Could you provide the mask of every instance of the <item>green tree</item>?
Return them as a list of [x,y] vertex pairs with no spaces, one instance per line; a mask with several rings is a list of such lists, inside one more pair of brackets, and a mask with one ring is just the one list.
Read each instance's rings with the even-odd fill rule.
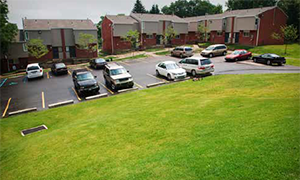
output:
[[295,42],[295,41],[298,37],[297,30],[293,25],[291,25],[282,27],[281,28],[279,33],[273,33],[272,36],[273,39],[282,40],[284,41],[285,47],[285,55],[287,52],[287,48],[288,44]]
[[7,53],[9,44],[13,42],[17,34],[18,30],[17,25],[13,24],[8,22],[8,16],[7,16],[9,12],[7,2],[6,0],[0,0],[0,12],[1,10],[0,19],[0,34],[1,50],[1,54],[5,54]]
[[278,6],[286,13],[288,17],[287,21],[287,25],[294,25],[294,27],[298,27],[297,29],[298,35],[299,33],[299,29],[300,23],[299,25],[300,19],[300,1],[298,0],[282,0],[278,2]]
[[29,55],[38,59],[45,55],[49,52],[46,46],[46,45],[43,44],[43,40],[39,38],[37,39],[30,39],[27,43],[26,45],[28,50]]
[[152,5],[152,7],[150,11],[148,12],[151,14],[160,14],[160,12],[159,8],[157,4],[155,5],[156,4]]
[[126,35],[122,37],[122,38],[130,43],[131,47],[131,48],[135,49],[139,47],[140,46],[140,42],[139,38],[140,34],[137,30],[132,31],[134,30],[129,30],[126,34]]
[[165,6],[160,10],[165,14],[174,14],[180,17],[186,17],[199,16],[207,14],[215,14],[222,13],[222,6],[218,4],[219,5],[215,5],[211,4],[208,0],[189,0],[191,1],[183,0],[178,0],[174,2],[172,2],[169,6]]
[[132,11],[134,13],[147,13],[147,12],[145,8],[140,0],[136,0],[136,2]]
[[97,34],[98,44],[98,48],[101,48],[102,46],[102,32],[101,34],[102,28],[102,22],[104,18],[104,16],[100,16],[100,20],[97,24]]
[[204,39],[208,39],[210,37],[207,37],[208,28],[203,25],[203,23],[200,23],[197,29],[197,35],[201,42],[202,40],[202,42],[206,40]]
[[246,9],[256,8],[265,7],[274,6],[276,4],[276,0],[228,0],[225,4],[228,9],[229,10]]
[[164,36],[164,41],[165,45],[167,45],[171,44],[171,40],[177,35],[177,33],[171,25],[169,25],[166,30]]
[[89,55],[94,52],[97,51],[97,45],[94,44],[97,43],[97,40],[94,35],[85,33],[80,33],[79,35],[78,44],[80,49],[83,49],[88,51]]

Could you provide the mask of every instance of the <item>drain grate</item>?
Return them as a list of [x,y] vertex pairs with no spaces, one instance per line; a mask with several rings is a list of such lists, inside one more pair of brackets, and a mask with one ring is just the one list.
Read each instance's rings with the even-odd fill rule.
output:
[[28,134],[43,130],[48,129],[45,125],[42,125],[40,126],[28,129],[23,130],[21,131],[21,135],[24,136]]

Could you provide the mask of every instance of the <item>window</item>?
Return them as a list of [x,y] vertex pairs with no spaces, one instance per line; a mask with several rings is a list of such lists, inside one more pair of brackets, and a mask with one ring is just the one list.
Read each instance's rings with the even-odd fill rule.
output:
[[40,30],[39,29],[38,34],[42,34],[42,31]]
[[194,49],[190,48],[185,48],[185,51],[192,51]]
[[184,59],[179,62],[181,64],[182,63],[186,63],[186,59]]
[[25,40],[29,40],[29,36],[27,31],[25,31]]
[[208,59],[203,59],[205,60],[201,60],[201,65],[207,65],[213,63]]
[[66,46],[66,52],[69,52],[69,48],[70,47]]
[[24,42],[23,47],[23,51],[26,52],[28,51],[27,46]]
[[258,25],[258,19],[255,19],[255,25]]
[[148,35],[147,33],[146,38],[149,39],[153,39],[153,35],[151,34]]
[[244,37],[249,37],[250,36],[250,32],[248,31],[244,31],[243,34]]
[[164,69],[166,69],[166,65],[162,63],[161,65],[160,63],[160,67]]
[[222,36],[222,31],[217,31],[217,36]]
[[196,65],[198,65],[198,60],[192,59],[187,59],[187,64]]
[[176,39],[180,39],[180,35],[176,35],[175,38]]

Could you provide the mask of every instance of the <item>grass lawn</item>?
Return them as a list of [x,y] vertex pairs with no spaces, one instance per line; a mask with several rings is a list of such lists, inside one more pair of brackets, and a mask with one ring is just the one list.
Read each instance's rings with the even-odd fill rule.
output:
[[170,55],[170,51],[163,51],[161,52],[154,53],[157,55]]
[[149,57],[145,54],[138,54],[140,55],[135,55],[123,58],[117,58],[113,60],[116,61],[128,60],[135,59],[144,58]]
[[[1,144],[0,149],[1,164],[0,162],[1,179],[10,180],[34,179],[45,180],[77,179],[86,180],[123,180],[127,179],[168,180],[180,179],[197,180],[239,180],[244,179],[267,180],[298,180],[300,173],[300,118],[299,114],[300,102],[299,93],[300,83],[300,74],[270,74],[258,75],[223,75],[208,77],[201,81],[188,81],[140,91],[133,92],[111,97],[43,111],[7,118],[0,121]],[[19,130],[36,126],[46,124],[49,129],[22,137]]]
[[154,52],[164,50],[164,47],[159,47],[157,48],[151,48],[144,50],[147,52]]

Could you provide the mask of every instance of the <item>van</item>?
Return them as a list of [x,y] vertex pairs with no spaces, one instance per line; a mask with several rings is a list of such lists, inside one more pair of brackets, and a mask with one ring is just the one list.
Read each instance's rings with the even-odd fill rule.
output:
[[225,56],[227,53],[227,49],[226,45],[222,44],[215,44],[217,45],[212,45],[208,47],[201,52],[201,56],[209,56],[210,58],[214,56],[221,55]]
[[194,57],[190,58],[187,58],[180,61],[179,62],[179,66],[184,69],[185,69],[187,73],[191,73],[194,77],[195,76],[198,74],[210,74],[214,72],[214,65],[211,61],[210,59],[201,57]]
[[182,58],[185,57],[189,57],[194,55],[193,50],[191,47],[177,47],[171,51],[171,56],[177,56]]

